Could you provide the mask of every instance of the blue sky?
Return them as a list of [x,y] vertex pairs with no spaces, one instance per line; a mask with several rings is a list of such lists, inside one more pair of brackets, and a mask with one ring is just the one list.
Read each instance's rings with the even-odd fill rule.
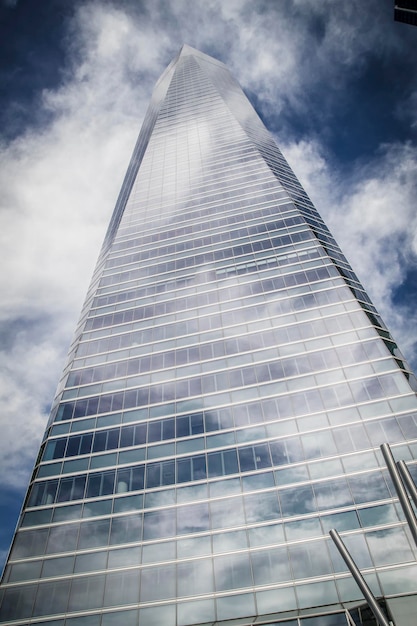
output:
[[409,361],[417,370],[417,271],[417,68],[416,64],[417,28],[393,21],[393,0],[124,0],[0,0],[0,242],[2,259],[0,317],[0,415],[2,436],[0,442],[0,564],[5,558],[62,367],[98,252],[154,85],[161,72],[185,42],[224,61],[246,91],[335,236]]

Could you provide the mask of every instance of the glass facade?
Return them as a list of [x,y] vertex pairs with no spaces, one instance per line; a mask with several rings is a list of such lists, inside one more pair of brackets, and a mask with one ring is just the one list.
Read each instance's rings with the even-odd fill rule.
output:
[[[417,405],[414,377],[349,264],[252,107],[223,64],[185,45],[157,83],[102,249],[58,390],[2,581],[0,623],[63,626],[185,626],[238,620],[236,624],[270,623],[285,626],[348,626],[345,608],[363,604],[362,597],[327,533],[337,528],[377,597],[417,593],[416,549],[411,540],[378,446],[388,441],[396,458],[405,460],[416,477],[417,439]],[[355,608],[351,613],[359,625],[361,610]]]

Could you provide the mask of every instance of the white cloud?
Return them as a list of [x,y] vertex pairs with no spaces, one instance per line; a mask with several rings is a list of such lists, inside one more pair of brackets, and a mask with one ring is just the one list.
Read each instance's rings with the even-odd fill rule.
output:
[[[146,107],[149,96],[149,85],[144,78],[141,89],[134,74],[140,64],[143,78],[151,69],[153,82],[158,71],[150,44],[151,32],[141,33],[122,12],[91,5],[82,8],[73,27],[77,40],[71,44],[83,53],[79,62],[73,59],[72,73],[67,73],[66,82],[58,88],[43,93],[43,106],[53,115],[48,126],[30,129],[8,145],[1,145],[0,183],[3,191],[0,201],[0,241],[2,256],[0,324],[7,336],[0,354],[2,377],[0,400],[4,427],[0,445],[0,469],[12,485],[24,485],[46,421],[46,416],[88,283],[136,139],[140,118]],[[132,69],[130,56],[135,60]]]

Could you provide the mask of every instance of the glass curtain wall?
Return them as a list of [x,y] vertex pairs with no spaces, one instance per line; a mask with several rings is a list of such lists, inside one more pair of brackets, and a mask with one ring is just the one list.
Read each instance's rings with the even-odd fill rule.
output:
[[223,64],[185,45],[157,85],[101,252],[50,417],[1,586],[1,624],[65,626],[184,626],[240,619],[239,624],[268,623],[290,626],[347,626],[346,603],[364,601],[327,533],[336,527],[377,597],[417,592],[416,554],[378,447],[388,441],[396,458],[408,461],[411,472],[416,474],[417,406],[413,376],[354,273],[248,100]]

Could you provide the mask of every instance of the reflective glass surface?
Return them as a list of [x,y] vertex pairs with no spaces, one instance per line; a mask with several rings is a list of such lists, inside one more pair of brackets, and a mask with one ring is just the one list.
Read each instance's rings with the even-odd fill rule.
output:
[[212,624],[230,620],[298,626],[346,626],[345,602],[363,602],[327,532],[336,527],[376,595],[402,593],[417,593],[413,548],[378,446],[389,441],[396,457],[406,459],[412,472],[416,471],[417,405],[413,375],[338,246],[239,86],[221,63],[186,46],[158,82],[96,267],[56,397],[0,589],[1,624],[58,624],[62,626],[131,626]]

